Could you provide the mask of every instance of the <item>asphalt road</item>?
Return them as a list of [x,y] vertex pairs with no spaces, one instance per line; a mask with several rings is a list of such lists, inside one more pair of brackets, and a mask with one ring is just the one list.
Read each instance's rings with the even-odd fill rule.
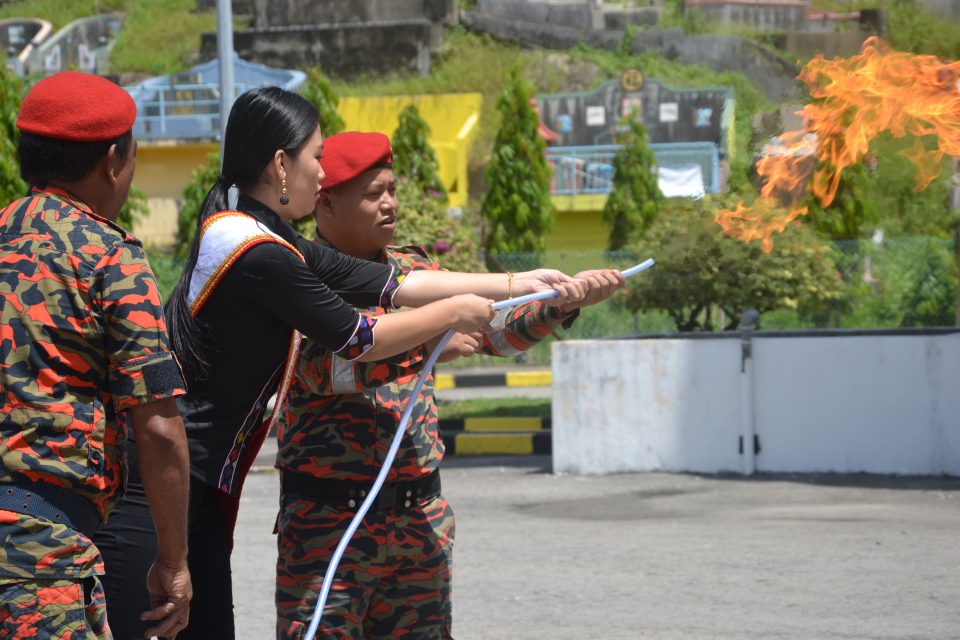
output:
[[[457,514],[454,597],[454,636],[459,640],[707,639],[753,640],[943,640],[960,638],[960,478],[780,475],[749,478],[653,473],[590,477],[551,475],[548,457],[448,459],[443,472],[444,489]],[[233,561],[238,639],[259,640],[273,638],[273,576],[276,553],[272,528],[277,498],[277,475],[268,471],[252,474],[246,482]]]

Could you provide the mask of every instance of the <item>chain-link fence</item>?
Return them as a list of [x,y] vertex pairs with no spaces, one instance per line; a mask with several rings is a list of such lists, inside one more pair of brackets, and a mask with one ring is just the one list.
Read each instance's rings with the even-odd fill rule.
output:
[[[835,244],[835,261],[843,283],[843,298],[821,317],[802,317],[796,311],[784,310],[768,312],[761,318],[761,329],[872,328],[890,328],[904,326],[943,326],[956,324],[958,287],[956,241],[933,238],[897,238],[884,240],[844,241]],[[606,302],[582,310],[580,316],[570,329],[560,332],[519,359],[525,363],[549,364],[551,339],[582,339],[619,337],[640,334],[676,332],[676,326],[665,312],[632,313],[614,302]],[[554,251],[541,254],[521,253],[496,255],[495,262],[505,270],[522,271],[542,266],[559,269],[569,274],[592,268],[626,268],[653,256],[637,255],[629,251],[593,251]],[[150,253],[149,257],[165,301],[182,271],[184,262],[162,254]],[[464,365],[493,364],[498,360],[474,357],[459,363]]]
[[[955,240],[923,237],[845,241],[835,243],[835,260],[843,285],[843,298],[831,308],[829,313],[819,317],[802,317],[796,311],[785,310],[769,312],[761,319],[761,327],[768,329],[865,328],[889,328],[903,326],[940,326],[956,324],[958,280]],[[596,338],[676,331],[676,327],[665,313],[653,312],[634,315],[618,305],[607,303],[583,311],[579,320],[564,336],[572,338]],[[544,266],[555,268],[571,274],[584,269],[607,267],[623,269],[651,256],[640,256],[627,251],[559,251],[540,254],[501,254],[496,256],[497,262],[513,272]]]
[[827,326],[846,328],[883,328],[917,326],[945,326],[957,324],[958,282],[956,240],[925,237],[885,239],[878,237],[872,240],[846,241],[836,243],[837,265],[845,284],[844,297]]

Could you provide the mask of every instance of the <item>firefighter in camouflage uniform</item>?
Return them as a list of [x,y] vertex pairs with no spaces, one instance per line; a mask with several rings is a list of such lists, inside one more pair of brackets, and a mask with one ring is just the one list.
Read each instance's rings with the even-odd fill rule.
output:
[[90,537],[122,494],[125,474],[124,450],[128,428],[133,428],[143,452],[141,466],[158,529],[159,553],[147,577],[152,609],[142,615],[154,623],[150,633],[172,638],[187,624],[191,587],[186,565],[186,499],[188,471],[185,433],[173,397],[185,392],[181,373],[169,348],[158,289],[139,241],[114,223],[128,193],[135,167],[135,142],[131,133],[137,109],[127,91],[100,77],[65,71],[41,80],[26,94],[18,116],[20,173],[31,187],[28,194],[0,211],[0,568],[0,637],[10,639],[101,639],[110,637],[102,587],[103,561]]
[[[282,479],[281,510],[278,519],[277,638],[300,639],[311,619],[329,559],[380,469],[430,347],[423,346],[385,361],[363,363],[341,360],[317,344],[306,341],[278,431],[279,447],[277,463]],[[372,640],[390,638],[435,639],[451,638],[451,558],[455,527],[454,514],[440,490],[439,466],[443,453],[431,375],[421,390],[399,451],[378,498],[344,552],[316,638]],[[321,164],[326,175],[315,212],[319,241],[356,257],[385,262],[406,273],[415,270],[441,270],[441,266],[416,247],[390,247],[397,219],[396,183],[391,167],[390,141],[384,134],[347,132],[325,139]],[[513,355],[531,347],[560,326],[570,327],[579,307],[606,299],[624,282],[618,271],[604,270],[577,275],[586,282],[586,297],[564,307],[535,303],[500,311],[485,334],[457,334],[440,358],[444,360],[480,352],[492,355]]]

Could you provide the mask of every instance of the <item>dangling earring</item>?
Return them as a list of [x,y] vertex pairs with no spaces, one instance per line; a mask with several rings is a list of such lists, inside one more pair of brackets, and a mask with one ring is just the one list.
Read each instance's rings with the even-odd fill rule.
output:
[[289,199],[287,193],[286,180],[282,178],[282,188],[281,195],[279,200],[281,205],[285,206],[289,204]]

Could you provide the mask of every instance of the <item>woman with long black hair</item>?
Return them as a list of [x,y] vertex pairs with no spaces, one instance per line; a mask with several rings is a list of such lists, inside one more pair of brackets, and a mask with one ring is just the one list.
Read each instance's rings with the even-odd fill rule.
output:
[[[272,423],[264,420],[270,397],[282,406],[302,332],[344,358],[374,361],[400,353],[452,328],[465,332],[478,330],[493,315],[491,300],[555,287],[557,304],[582,299],[585,286],[552,269],[513,274],[468,274],[428,271],[402,276],[386,265],[354,259],[299,237],[288,222],[312,213],[323,176],[319,162],[323,147],[316,109],[302,97],[275,87],[264,87],[241,95],[232,108],[224,140],[222,174],[204,200],[186,268],[166,307],[172,345],[188,382],[188,394],[178,399],[189,439],[191,466],[189,565],[195,589],[189,624],[180,638],[234,638],[230,560],[233,528],[244,478]],[[152,560],[153,528],[135,476],[130,478],[128,494],[95,538],[107,564],[108,620],[117,640],[142,637],[144,625],[138,613],[161,604],[146,602],[144,555]],[[350,305],[421,308],[375,317],[356,312]],[[240,191],[235,210],[228,208],[227,194],[232,184]]]

